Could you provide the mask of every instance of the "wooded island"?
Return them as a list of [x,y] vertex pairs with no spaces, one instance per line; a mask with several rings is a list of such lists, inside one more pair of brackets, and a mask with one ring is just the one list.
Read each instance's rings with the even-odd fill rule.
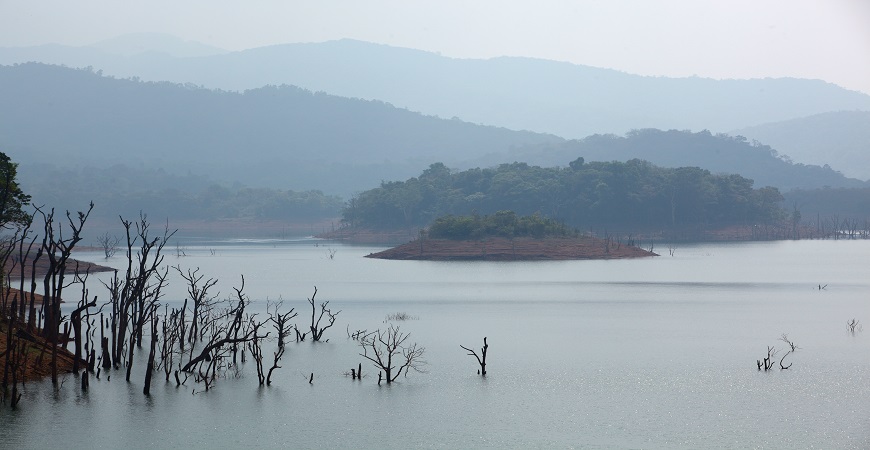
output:
[[396,247],[366,256],[372,258],[406,260],[486,260],[490,261],[533,260],[618,259],[652,256],[658,256],[650,250],[643,250],[630,241],[624,243],[611,237],[602,239],[581,235],[560,222],[536,215],[518,217],[513,211],[500,211],[492,215],[447,216],[436,219],[427,231],[421,231],[418,239]]

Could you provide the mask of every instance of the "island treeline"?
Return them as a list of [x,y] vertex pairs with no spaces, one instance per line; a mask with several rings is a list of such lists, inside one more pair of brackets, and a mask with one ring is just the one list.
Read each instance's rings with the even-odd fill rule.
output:
[[753,188],[753,180],[734,174],[717,174],[695,167],[665,168],[637,159],[621,162],[585,162],[581,156],[565,167],[546,168],[517,162],[484,169],[478,168],[455,172],[440,163],[433,164],[419,176],[404,181],[382,182],[380,186],[363,192],[349,200],[343,212],[343,222],[349,226],[385,229],[427,226],[438,217],[448,215],[487,214],[508,209],[520,215],[541,214],[564,222],[572,227],[636,230],[726,226],[734,224],[768,223],[783,218],[786,213],[781,206],[783,197],[775,187]]
[[464,239],[474,239],[491,236],[510,238],[519,237],[532,237],[536,238],[551,237],[567,237],[576,236],[577,232],[564,224],[550,218],[543,217],[538,214],[526,216],[519,216],[513,211],[499,211],[494,214],[482,216],[478,214],[463,216],[449,215],[437,218],[428,229],[428,237],[459,240]]

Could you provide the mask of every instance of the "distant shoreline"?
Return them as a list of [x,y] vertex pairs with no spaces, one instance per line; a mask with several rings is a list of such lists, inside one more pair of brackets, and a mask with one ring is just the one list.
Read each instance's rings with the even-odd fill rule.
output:
[[[780,222],[775,224],[759,225],[734,225],[716,228],[689,227],[673,230],[648,230],[634,233],[613,231],[606,233],[615,246],[625,246],[625,242],[660,244],[665,243],[738,242],[815,239],[838,239],[834,235],[821,233],[811,226],[800,226],[796,230],[788,223]],[[410,228],[394,230],[379,230],[345,227],[329,232],[315,234],[315,238],[336,241],[349,244],[395,246],[419,239],[420,228]],[[594,230],[583,235],[595,239]],[[859,239],[867,239],[865,233],[852,237]],[[515,238],[516,242],[524,238]],[[794,233],[798,232],[796,239]],[[494,237],[486,239],[498,239]]]
[[657,254],[637,247],[591,237],[565,238],[512,238],[492,237],[478,240],[462,240],[428,239],[412,241],[387,250],[367,255],[368,258],[399,260],[427,260],[442,261],[465,260],[501,261],[583,260],[597,260],[624,259],[657,256]]

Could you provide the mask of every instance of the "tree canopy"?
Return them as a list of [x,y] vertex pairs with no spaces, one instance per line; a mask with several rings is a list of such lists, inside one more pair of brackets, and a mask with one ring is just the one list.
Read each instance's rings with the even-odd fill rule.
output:
[[20,189],[16,178],[18,164],[13,162],[5,153],[0,152],[0,227],[6,227],[10,225],[24,224],[30,216],[22,209],[30,203],[31,198]]
[[135,216],[140,211],[147,211],[150,217],[167,218],[174,220],[207,220],[240,218],[262,220],[316,221],[337,218],[340,214],[344,199],[318,190],[297,190],[247,187],[237,184],[230,184],[191,174],[177,175],[167,171],[121,165],[115,165],[108,168],[89,167],[83,168],[60,168],[44,165],[22,167],[21,182],[37,204],[51,205],[59,209],[73,210],[79,205],[93,200],[96,206],[93,217],[115,219],[118,215]]
[[485,237],[504,237],[508,238],[521,237],[532,237],[536,238],[577,236],[576,232],[564,224],[553,219],[542,217],[538,214],[526,216],[518,216],[514,211],[499,211],[494,214],[483,216],[478,215],[460,216],[449,215],[437,218],[429,228],[428,233],[429,237],[461,240],[466,239],[477,239]]
[[419,176],[403,181],[385,182],[352,198],[343,210],[343,221],[349,225],[385,229],[427,226],[437,218],[445,215],[492,214],[498,211],[513,211],[519,215],[537,214],[560,220],[573,227],[605,227],[629,229],[675,228],[697,226],[719,226],[767,222],[782,217],[782,194],[774,187],[753,188],[753,181],[736,174],[717,174],[695,167],[663,168],[638,159],[621,162],[587,162],[578,157],[566,167],[545,168],[517,162],[484,169],[478,168],[455,172],[440,163],[433,164]]

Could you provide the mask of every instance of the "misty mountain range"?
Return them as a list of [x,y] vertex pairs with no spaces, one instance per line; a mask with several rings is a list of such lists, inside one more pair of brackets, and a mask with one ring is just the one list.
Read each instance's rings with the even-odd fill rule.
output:
[[716,80],[700,78],[672,78],[639,76],[613,70],[530,58],[502,57],[483,60],[447,58],[434,53],[351,40],[277,45],[234,52],[228,52],[164,35],[137,34],[85,47],[52,45],[24,48],[0,48],[0,65],[34,61],[78,67],[90,67],[116,77],[195,84],[214,89],[242,91],[270,85],[286,84],[339,96],[382,101],[425,114],[508,128],[554,134],[569,139],[600,133],[622,134],[633,129],[652,128],[721,132],[828,112],[846,110],[870,110],[870,96],[817,80],[792,79]]
[[214,179],[260,186],[300,189],[312,188],[345,195],[385,180],[407,177],[435,160],[459,168],[517,160],[547,166],[563,165],[579,156],[592,160],[625,160],[639,157],[667,167],[695,165],[717,172],[740,173],[756,180],[756,184],[789,188],[846,187],[860,182],[850,181],[830,169],[817,168],[812,176],[806,167],[779,159],[772,149],[704,132],[633,132],[629,138],[595,135],[580,141],[567,141],[555,136],[480,125],[426,116],[380,102],[339,97],[288,86],[269,86],[238,93],[163,82],[159,83],[110,78],[90,71],[32,63],[0,67],[0,137],[12,158],[23,163],[49,163],[72,166],[107,166],[119,164],[206,175]]
[[[738,173],[754,180],[756,186],[773,185],[781,189],[866,186],[837,172],[837,160],[859,163],[866,152],[867,113],[849,109],[870,109],[870,96],[811,80],[780,79],[724,81],[641,77],[609,70],[522,58],[459,60],[424,52],[346,40],[315,44],[290,44],[232,53],[166,36],[134,35],[85,47],[44,46],[20,49],[0,49],[0,64],[36,60],[91,68],[84,70],[41,64],[22,64],[0,67],[0,149],[22,164],[23,185],[38,186],[39,167],[67,167],[77,171],[123,165],[126,174],[141,173],[143,189],[187,188],[191,186],[149,186],[148,174],[160,170],[197,180],[198,187],[213,183],[292,189],[317,189],[346,197],[384,181],[409,178],[436,160],[458,169],[517,161],[546,166],[562,165],[582,155],[587,161],[641,158],[665,167],[697,166],[716,172]],[[784,152],[780,146],[797,147],[801,142],[809,155],[822,145],[830,168]],[[796,131],[789,122],[821,139],[782,140]],[[707,131],[729,129],[749,140]],[[558,135],[508,129],[517,129],[562,131]],[[818,132],[825,125],[836,138]],[[477,125],[461,119],[506,127]],[[860,171],[847,173],[867,179]]]
[[214,181],[239,182],[254,186],[321,190],[344,195],[396,177],[407,177],[436,160],[454,164],[473,156],[503,151],[514,146],[563,141],[555,136],[511,130],[425,116],[376,101],[343,98],[287,86],[269,86],[240,93],[211,90],[169,83],[154,83],[108,78],[89,71],[31,63],[0,68],[0,141],[8,155],[22,164],[50,163],[60,165],[105,167],[117,164],[209,176]]

